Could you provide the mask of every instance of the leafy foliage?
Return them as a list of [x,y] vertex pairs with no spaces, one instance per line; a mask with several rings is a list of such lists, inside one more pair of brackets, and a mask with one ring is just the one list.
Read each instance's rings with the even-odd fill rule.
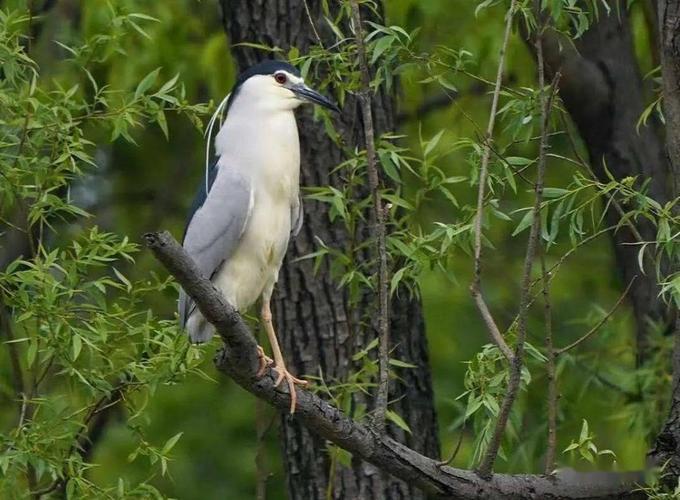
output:
[[67,55],[60,74],[42,77],[38,64],[32,58],[24,32],[34,21],[25,9],[0,11],[0,45],[3,76],[0,85],[2,140],[0,144],[2,215],[8,231],[27,242],[25,252],[7,264],[0,276],[0,298],[4,340],[12,368],[10,377],[16,391],[11,430],[0,437],[0,496],[11,498],[19,491],[63,491],[68,497],[129,496],[161,496],[151,484],[130,485],[122,478],[113,489],[90,481],[90,431],[111,407],[125,407],[126,424],[139,441],[129,460],[143,454],[166,475],[169,453],[181,435],[156,444],[147,441],[140,423],[148,399],[160,385],[175,383],[196,370],[202,357],[178,333],[175,321],[159,318],[148,306],[151,297],[176,290],[171,281],[153,275],[137,281],[126,277],[140,249],[126,238],[104,231],[89,222],[91,215],[79,205],[73,193],[82,188],[83,178],[96,168],[97,144],[104,136],[134,142],[132,134],[136,127],[155,123],[167,134],[166,112],[185,114],[197,125],[206,106],[188,104],[177,76],[159,83],[160,70],[147,74],[134,89],[113,87],[96,81],[93,70],[121,51],[129,37],[148,36],[141,25],[154,20],[145,14],[119,11],[109,3],[108,22],[111,29],[81,39],[56,42]]
[[[194,132],[208,110],[204,95],[222,96],[232,75],[219,25],[204,33],[214,7],[181,0],[151,6],[131,0],[118,0],[81,7],[82,25],[57,28],[28,13],[28,2],[12,2],[0,12],[0,217],[4,250],[25,243],[0,272],[2,319],[0,497],[14,498],[18,492],[62,491],[71,497],[186,497],[223,491],[224,455],[198,460],[209,448],[232,446],[238,451],[228,464],[235,476],[252,478],[254,466],[240,456],[249,453],[251,416],[243,395],[229,392],[229,409],[219,410],[212,403],[231,388],[217,385],[214,393],[180,382],[201,376],[202,352],[188,345],[169,316],[177,287],[149,271],[149,263],[130,239],[148,225],[179,224],[188,192],[183,181],[189,161],[200,166],[200,140]],[[424,299],[446,449],[463,439],[457,463],[477,465],[486,448],[509,376],[502,353],[489,342],[465,291],[472,265],[476,197],[493,69],[500,46],[499,30],[508,5],[489,0],[451,10],[449,1],[388,1],[386,21],[367,25],[373,90],[398,91],[402,127],[379,138],[377,151],[385,186],[380,196],[390,205],[388,242],[391,294],[410,293]],[[647,219],[657,231],[653,241],[637,241],[640,271],[656,273],[665,301],[680,306],[680,273],[666,263],[679,261],[677,199],[662,205],[649,196],[647,178],[596,180],[562,103],[556,98],[551,109],[548,176],[541,208],[541,244],[548,267],[557,347],[567,345],[601,321],[623,287],[605,271],[613,266],[607,236]],[[657,325],[647,362],[636,367],[632,353],[630,314],[620,310],[584,345],[558,356],[559,418],[559,465],[610,466],[609,447],[622,467],[637,467],[664,414],[671,380],[665,362],[672,346],[661,325]],[[510,344],[516,336],[517,277],[532,215],[534,173],[538,160],[541,88],[535,83],[534,66],[520,40],[509,45],[509,75],[502,90],[483,211],[484,287]],[[366,152],[348,148],[325,110],[315,112],[346,158],[333,172],[342,179],[341,185],[306,187],[307,203],[327,203],[331,223],[344,225],[354,237],[344,249],[320,240],[308,257],[319,267],[326,262],[352,302],[376,288],[375,263],[358,258],[374,242],[363,233],[370,201],[366,187]],[[522,372],[521,394],[503,444],[501,470],[539,470],[545,445],[545,354],[539,270],[532,274],[528,361]],[[255,39],[249,46],[292,60],[309,80],[344,102],[360,88],[354,35],[348,27],[346,1],[335,16],[326,3],[326,25],[337,37],[333,46],[313,46],[308,53],[265,46]],[[377,372],[374,342],[353,354],[354,372],[345,380],[329,380],[319,373],[314,388],[358,420],[367,417],[365,401],[374,391]],[[551,0],[541,6],[568,43],[579,38],[598,16],[617,15],[607,3]],[[96,461],[82,439],[113,406],[117,420]],[[534,2],[519,2],[514,16],[535,30]],[[660,97],[654,96],[637,125],[647,127],[660,112]],[[329,445],[331,466],[351,467],[351,455]],[[421,117],[417,108],[431,96],[442,96],[445,106]],[[251,482],[234,479],[226,496],[244,496]],[[31,34],[43,21],[54,41],[32,40]],[[400,360],[391,359],[392,378],[413,367]],[[621,210],[621,224],[608,226],[605,211]],[[389,419],[408,433],[408,423],[390,409]],[[218,418],[222,436],[202,432]],[[169,476],[205,478],[205,487]],[[163,197],[169,178],[177,191]],[[618,437],[624,431],[633,437],[624,444]],[[667,495],[653,485],[649,495]],[[114,208],[99,205],[114,198]]]

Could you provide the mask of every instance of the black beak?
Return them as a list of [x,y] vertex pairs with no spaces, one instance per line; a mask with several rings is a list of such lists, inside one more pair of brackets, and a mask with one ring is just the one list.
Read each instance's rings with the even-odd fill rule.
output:
[[341,112],[340,108],[333,101],[312,89],[303,84],[295,86],[291,89],[297,96],[306,101],[317,104],[336,112]]

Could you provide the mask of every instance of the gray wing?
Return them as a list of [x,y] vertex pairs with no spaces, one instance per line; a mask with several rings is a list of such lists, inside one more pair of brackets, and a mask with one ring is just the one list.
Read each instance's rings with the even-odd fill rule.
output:
[[[253,191],[248,181],[234,169],[223,166],[217,170],[215,179],[205,200],[196,210],[188,223],[183,244],[184,248],[197,264],[204,277],[211,278],[225,260],[233,254],[241,239],[251,212],[253,203]],[[180,324],[183,328],[195,305],[182,289],[179,298]]]
[[296,202],[291,208],[291,235],[296,236],[300,231],[303,223],[304,215],[303,207],[302,203],[302,199],[299,195]]

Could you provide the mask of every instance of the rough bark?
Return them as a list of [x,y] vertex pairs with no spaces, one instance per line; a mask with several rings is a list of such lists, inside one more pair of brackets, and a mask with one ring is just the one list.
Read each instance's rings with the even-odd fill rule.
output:
[[[659,0],[657,7],[660,39],[660,52],[663,86],[664,114],[666,125],[666,137],[668,157],[672,173],[672,179],[669,184],[673,186],[673,195],[677,197],[680,193],[680,0]],[[680,317],[678,315],[675,326],[675,347],[673,355],[673,391],[669,416],[656,441],[654,449],[650,452],[650,456],[657,464],[666,464],[665,472],[668,485],[674,487],[680,475]],[[672,264],[675,272],[680,266],[676,259]],[[675,214],[680,213],[680,206],[675,205]]]
[[[646,498],[636,485],[644,479],[641,473],[581,473],[571,470],[562,471],[554,476],[493,474],[488,480],[480,478],[475,472],[444,466],[386,435],[379,435],[366,426],[353,421],[336,408],[309,391],[299,388],[296,413],[290,418],[322,439],[330,441],[350,452],[358,459],[365,461],[434,497],[460,499],[613,499]],[[226,347],[215,358],[218,369],[231,377],[246,390],[284,412],[290,408],[290,397],[286,384],[274,387],[276,373],[271,367],[260,379],[256,376],[259,366],[255,340],[240,316],[225,300],[208,279],[203,278],[196,265],[172,236],[166,233],[148,233],[145,237],[146,244],[196,303],[203,316],[215,326]],[[396,498],[388,495],[376,498]]]
[[[363,323],[375,301],[373,296],[364,296],[357,307],[350,306],[346,292],[339,289],[326,263],[315,275],[312,261],[294,261],[318,248],[314,237],[320,238],[329,246],[344,248],[350,236],[340,224],[330,224],[326,205],[305,199],[305,223],[300,234],[290,245],[287,259],[281,272],[274,303],[274,318],[289,368],[296,374],[322,375],[329,381],[345,379],[354,369],[352,355],[366,346],[375,335],[374,325]],[[390,393],[400,399],[389,407],[403,417],[413,431],[410,435],[391,425],[388,430],[389,435],[428,456],[438,457],[439,446],[421,304],[403,292],[394,298],[391,309],[392,356],[416,365],[417,369],[401,370],[402,380],[391,384]],[[316,30],[327,47],[336,41],[321,12],[321,2],[308,1],[309,17],[303,0],[221,0],[225,26],[239,68],[244,68],[270,55],[251,48],[232,46],[240,42],[255,42],[283,48],[296,47],[303,53],[318,42],[309,18],[313,20]],[[289,498],[310,499],[327,498],[329,477],[333,477],[332,498],[379,498],[384,494],[376,490],[381,483],[377,469],[367,461],[353,460],[352,469],[336,465],[333,473],[325,439],[310,432],[296,420],[283,416],[281,430]],[[321,124],[312,120],[311,109],[303,109],[299,115],[302,160],[301,181],[303,186],[341,185],[341,177],[329,172],[344,159],[342,151],[327,137]],[[347,147],[362,146],[363,129],[357,101],[350,97],[346,102],[341,116],[333,120]],[[392,129],[394,121],[393,99],[380,93],[374,98],[373,113],[377,134]],[[393,478],[385,483],[387,498],[422,498],[421,493],[410,483]],[[370,20],[373,15],[366,11],[365,18]]]
[[[636,124],[645,107],[645,93],[634,50],[629,17],[625,2],[612,3],[611,15],[602,15],[576,44],[575,48],[558,36],[547,37],[545,47],[545,56],[550,71],[561,71],[560,94],[588,150],[591,167],[601,182],[609,182],[606,169],[618,180],[631,176],[638,177],[639,183],[650,178],[649,195],[662,204],[670,199],[669,181],[670,171],[656,125],[643,126],[636,130]],[[640,272],[637,260],[638,246],[628,244],[637,241],[630,229],[624,226],[613,235],[615,253],[622,283],[628,283],[638,275],[629,295],[636,319],[638,360],[644,360],[652,321],[670,326],[672,322],[668,309],[658,297],[659,288],[653,268],[649,264],[644,275]],[[634,223],[644,241],[655,240],[656,232],[650,221],[640,219]],[[618,224],[621,215],[612,208],[607,212],[608,224]]]
[[674,196],[680,195],[680,0],[658,0],[659,31],[661,34],[660,49],[663,84],[664,108],[664,115],[666,123],[666,134],[667,150],[673,178]]

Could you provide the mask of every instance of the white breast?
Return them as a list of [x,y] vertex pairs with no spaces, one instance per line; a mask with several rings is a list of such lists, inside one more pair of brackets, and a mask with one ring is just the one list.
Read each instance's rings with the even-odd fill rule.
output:
[[230,110],[229,118],[217,136],[216,149],[222,153],[219,162],[221,168],[235,168],[245,177],[249,179],[253,188],[253,207],[240,242],[235,252],[225,263],[215,279],[215,284],[238,310],[245,310],[263,294],[270,296],[277,279],[288,243],[292,225],[291,208],[297,201],[299,194],[299,175],[300,159],[298,130],[292,111],[282,111],[255,116],[251,112],[246,119],[239,119],[238,110]]

